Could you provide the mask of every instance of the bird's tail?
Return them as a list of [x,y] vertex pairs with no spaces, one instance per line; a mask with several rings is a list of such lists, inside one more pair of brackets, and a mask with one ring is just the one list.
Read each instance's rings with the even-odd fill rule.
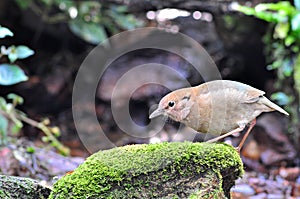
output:
[[286,115],[289,115],[289,113],[288,113],[283,109],[274,103],[270,101],[270,100],[263,96],[261,97],[260,98],[260,102],[265,105],[272,109],[280,112]]

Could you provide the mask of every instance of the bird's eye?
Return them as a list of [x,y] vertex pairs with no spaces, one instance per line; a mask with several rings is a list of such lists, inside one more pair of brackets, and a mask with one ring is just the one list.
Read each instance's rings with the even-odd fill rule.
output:
[[168,104],[169,107],[173,107],[175,104],[175,102],[173,101],[169,101]]

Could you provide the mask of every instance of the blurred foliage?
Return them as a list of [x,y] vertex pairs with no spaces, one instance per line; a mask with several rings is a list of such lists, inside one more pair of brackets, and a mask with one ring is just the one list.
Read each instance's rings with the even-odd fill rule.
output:
[[102,4],[96,1],[58,0],[29,0],[25,1],[21,0],[15,0],[21,9],[29,9],[41,17],[42,20],[47,23],[67,23],[70,29],[75,35],[92,44],[96,45],[105,40],[109,35],[116,34],[124,30],[129,30],[143,26],[143,21],[139,20],[133,15],[128,13],[127,7],[122,5]]
[[[299,108],[300,100],[299,102],[300,84],[300,10],[300,0],[295,0],[293,5],[287,1],[282,1],[275,3],[263,3],[259,4],[253,8],[239,5],[237,6],[237,10],[248,15],[252,15],[258,18],[269,22],[268,30],[264,36],[263,41],[265,44],[265,51],[267,58],[267,62],[270,63],[266,68],[270,70],[276,70],[277,78],[275,85],[276,89],[282,91],[272,94],[271,98],[276,101],[281,105],[285,106],[285,107],[291,115],[290,133],[294,133],[294,141],[298,144],[299,136]],[[289,86],[293,84],[293,87]]]
[[[25,74],[23,70],[17,65],[13,64],[16,60],[26,58],[34,54],[34,51],[29,48],[26,46],[20,45],[22,46],[14,46],[14,45],[7,48],[5,46],[1,46],[0,55],[0,61],[2,62],[7,60],[5,59],[8,59],[10,63],[0,63],[0,85],[11,85],[24,81],[28,80],[28,78]],[[8,36],[13,36],[13,33],[7,28],[0,26],[0,38],[4,38]]]
[[[49,120],[45,120],[41,122],[37,122],[27,117],[26,114],[16,108],[19,105],[23,104],[24,100],[23,98],[15,94],[12,93],[7,95],[6,100],[4,97],[0,97],[0,145],[6,145],[9,137],[8,132],[16,135],[20,131],[23,126],[23,122],[35,127],[43,131],[46,136],[44,136],[43,141],[48,142],[52,146],[56,148],[59,152],[65,155],[69,155],[69,149],[64,146],[58,141],[56,137],[60,136],[60,130],[56,127],[49,127]],[[7,48],[5,46],[1,46],[1,55],[0,53],[1,62],[8,61],[11,63],[0,63],[0,86],[7,85],[12,85],[24,81],[28,80],[28,78],[25,74],[23,70],[17,65],[13,64],[16,60],[26,58],[34,54],[34,51],[26,46],[20,45],[22,46],[11,46]],[[13,36],[13,33],[7,28],[0,26],[0,38],[3,38],[7,36]]]

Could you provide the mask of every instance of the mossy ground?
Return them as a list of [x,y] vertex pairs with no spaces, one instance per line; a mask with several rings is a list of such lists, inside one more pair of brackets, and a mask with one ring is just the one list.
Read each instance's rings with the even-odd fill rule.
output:
[[[242,175],[243,171],[241,159],[233,147],[225,144],[192,143],[188,142],[178,143],[166,143],[131,145],[98,152],[91,156],[71,174],[65,176],[55,183],[54,188],[50,196],[50,198],[118,198],[197,198],[200,194],[202,198],[208,193],[213,194],[223,193],[225,188],[227,193],[235,180]],[[223,183],[225,178],[230,182],[226,185]],[[215,184],[206,179],[208,179],[216,179]],[[203,194],[203,189],[208,192]]]

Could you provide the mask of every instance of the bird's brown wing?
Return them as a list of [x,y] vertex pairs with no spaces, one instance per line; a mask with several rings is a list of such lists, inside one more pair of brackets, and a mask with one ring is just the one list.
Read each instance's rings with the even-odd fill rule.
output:
[[216,81],[211,81],[200,85],[196,87],[197,93],[196,95],[204,95],[210,94],[219,93],[218,97],[223,94],[227,95],[227,94],[232,96],[233,95],[237,97],[241,103],[253,103],[258,101],[265,93],[265,92],[248,85],[239,82],[227,80],[214,80]]

